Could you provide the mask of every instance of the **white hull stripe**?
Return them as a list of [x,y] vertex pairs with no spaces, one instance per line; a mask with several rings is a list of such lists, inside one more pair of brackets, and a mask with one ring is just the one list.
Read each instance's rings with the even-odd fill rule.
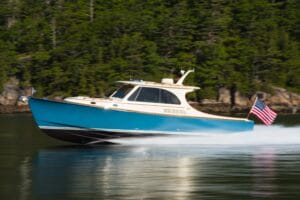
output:
[[[179,130],[177,131],[156,131],[140,130],[136,130],[118,129],[107,129],[91,128],[87,129],[74,127],[63,127],[45,126],[39,126],[40,129],[44,129],[61,130],[72,130],[77,131],[75,130],[86,131],[99,131],[108,132],[125,133],[129,133],[138,134],[142,133],[157,134],[187,134],[192,135],[196,134],[197,135],[201,133],[202,134],[204,134],[208,132],[206,131],[203,133],[200,132],[202,131],[196,132],[184,132]],[[216,134],[218,134],[217,131]],[[209,133],[210,135],[212,134],[210,133]]]
[[87,131],[88,129],[73,127],[69,127],[65,126],[63,127],[49,126],[39,126],[40,129],[46,129],[61,130],[78,130]]

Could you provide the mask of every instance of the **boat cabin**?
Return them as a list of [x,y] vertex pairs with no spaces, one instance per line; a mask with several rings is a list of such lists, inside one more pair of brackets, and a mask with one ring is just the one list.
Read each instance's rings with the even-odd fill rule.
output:
[[195,109],[186,101],[186,94],[200,88],[198,87],[183,85],[183,81],[190,72],[194,70],[188,70],[176,83],[171,79],[162,79],[162,83],[151,82],[139,80],[127,81],[118,81],[122,86],[107,98],[76,97],[70,97],[63,100],[78,104],[83,104],[102,108],[122,111],[137,112],[153,114],[169,115],[176,116],[199,117],[230,119],[234,119],[230,117],[222,117],[202,112]]
[[126,101],[131,102],[135,102],[152,103],[159,104],[180,105],[184,105],[188,104],[185,97],[187,93],[191,92],[200,88],[197,87],[181,85],[183,81],[189,73],[194,71],[190,70],[179,79],[175,85],[173,79],[167,78],[162,79],[162,82],[160,83],[151,82],[139,80],[131,81],[118,81],[118,83],[124,84],[108,98],[112,99]]

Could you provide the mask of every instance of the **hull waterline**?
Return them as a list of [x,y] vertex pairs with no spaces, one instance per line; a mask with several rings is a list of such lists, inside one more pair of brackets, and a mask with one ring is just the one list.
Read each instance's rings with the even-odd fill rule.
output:
[[252,130],[254,125],[253,121],[245,120],[236,120],[218,119],[200,118],[162,115],[134,112],[118,110],[106,109],[94,106],[81,105],[67,102],[60,102],[34,98],[29,98],[29,104],[36,123],[42,131],[51,136],[58,139],[76,143],[88,144],[100,142],[123,137],[141,137],[161,135],[185,135],[206,133],[213,132],[217,132],[228,133],[246,131]]

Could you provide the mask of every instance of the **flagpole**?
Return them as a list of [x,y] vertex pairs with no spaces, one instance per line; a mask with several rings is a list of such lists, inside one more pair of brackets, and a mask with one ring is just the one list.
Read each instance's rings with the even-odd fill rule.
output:
[[258,98],[257,95],[255,99],[255,100],[249,112],[248,111],[247,119],[248,119],[251,111],[254,106],[255,105]]

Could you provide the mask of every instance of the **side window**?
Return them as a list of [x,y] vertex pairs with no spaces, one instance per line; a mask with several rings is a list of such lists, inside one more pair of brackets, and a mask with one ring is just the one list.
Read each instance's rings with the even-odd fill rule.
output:
[[155,88],[141,88],[141,90],[139,94],[136,99],[136,101],[147,102],[155,103],[159,103],[159,89]]
[[136,101],[137,97],[139,94],[141,90],[141,88],[139,88],[127,99],[130,101]]
[[179,100],[175,95],[168,91],[161,89],[160,98],[160,103],[173,104],[180,104],[180,101]]
[[138,88],[128,99],[128,101],[134,101],[147,102],[156,103],[175,104],[180,104],[180,102],[178,98],[175,95],[168,91],[161,89],[155,88],[151,88],[141,87],[143,88]]

